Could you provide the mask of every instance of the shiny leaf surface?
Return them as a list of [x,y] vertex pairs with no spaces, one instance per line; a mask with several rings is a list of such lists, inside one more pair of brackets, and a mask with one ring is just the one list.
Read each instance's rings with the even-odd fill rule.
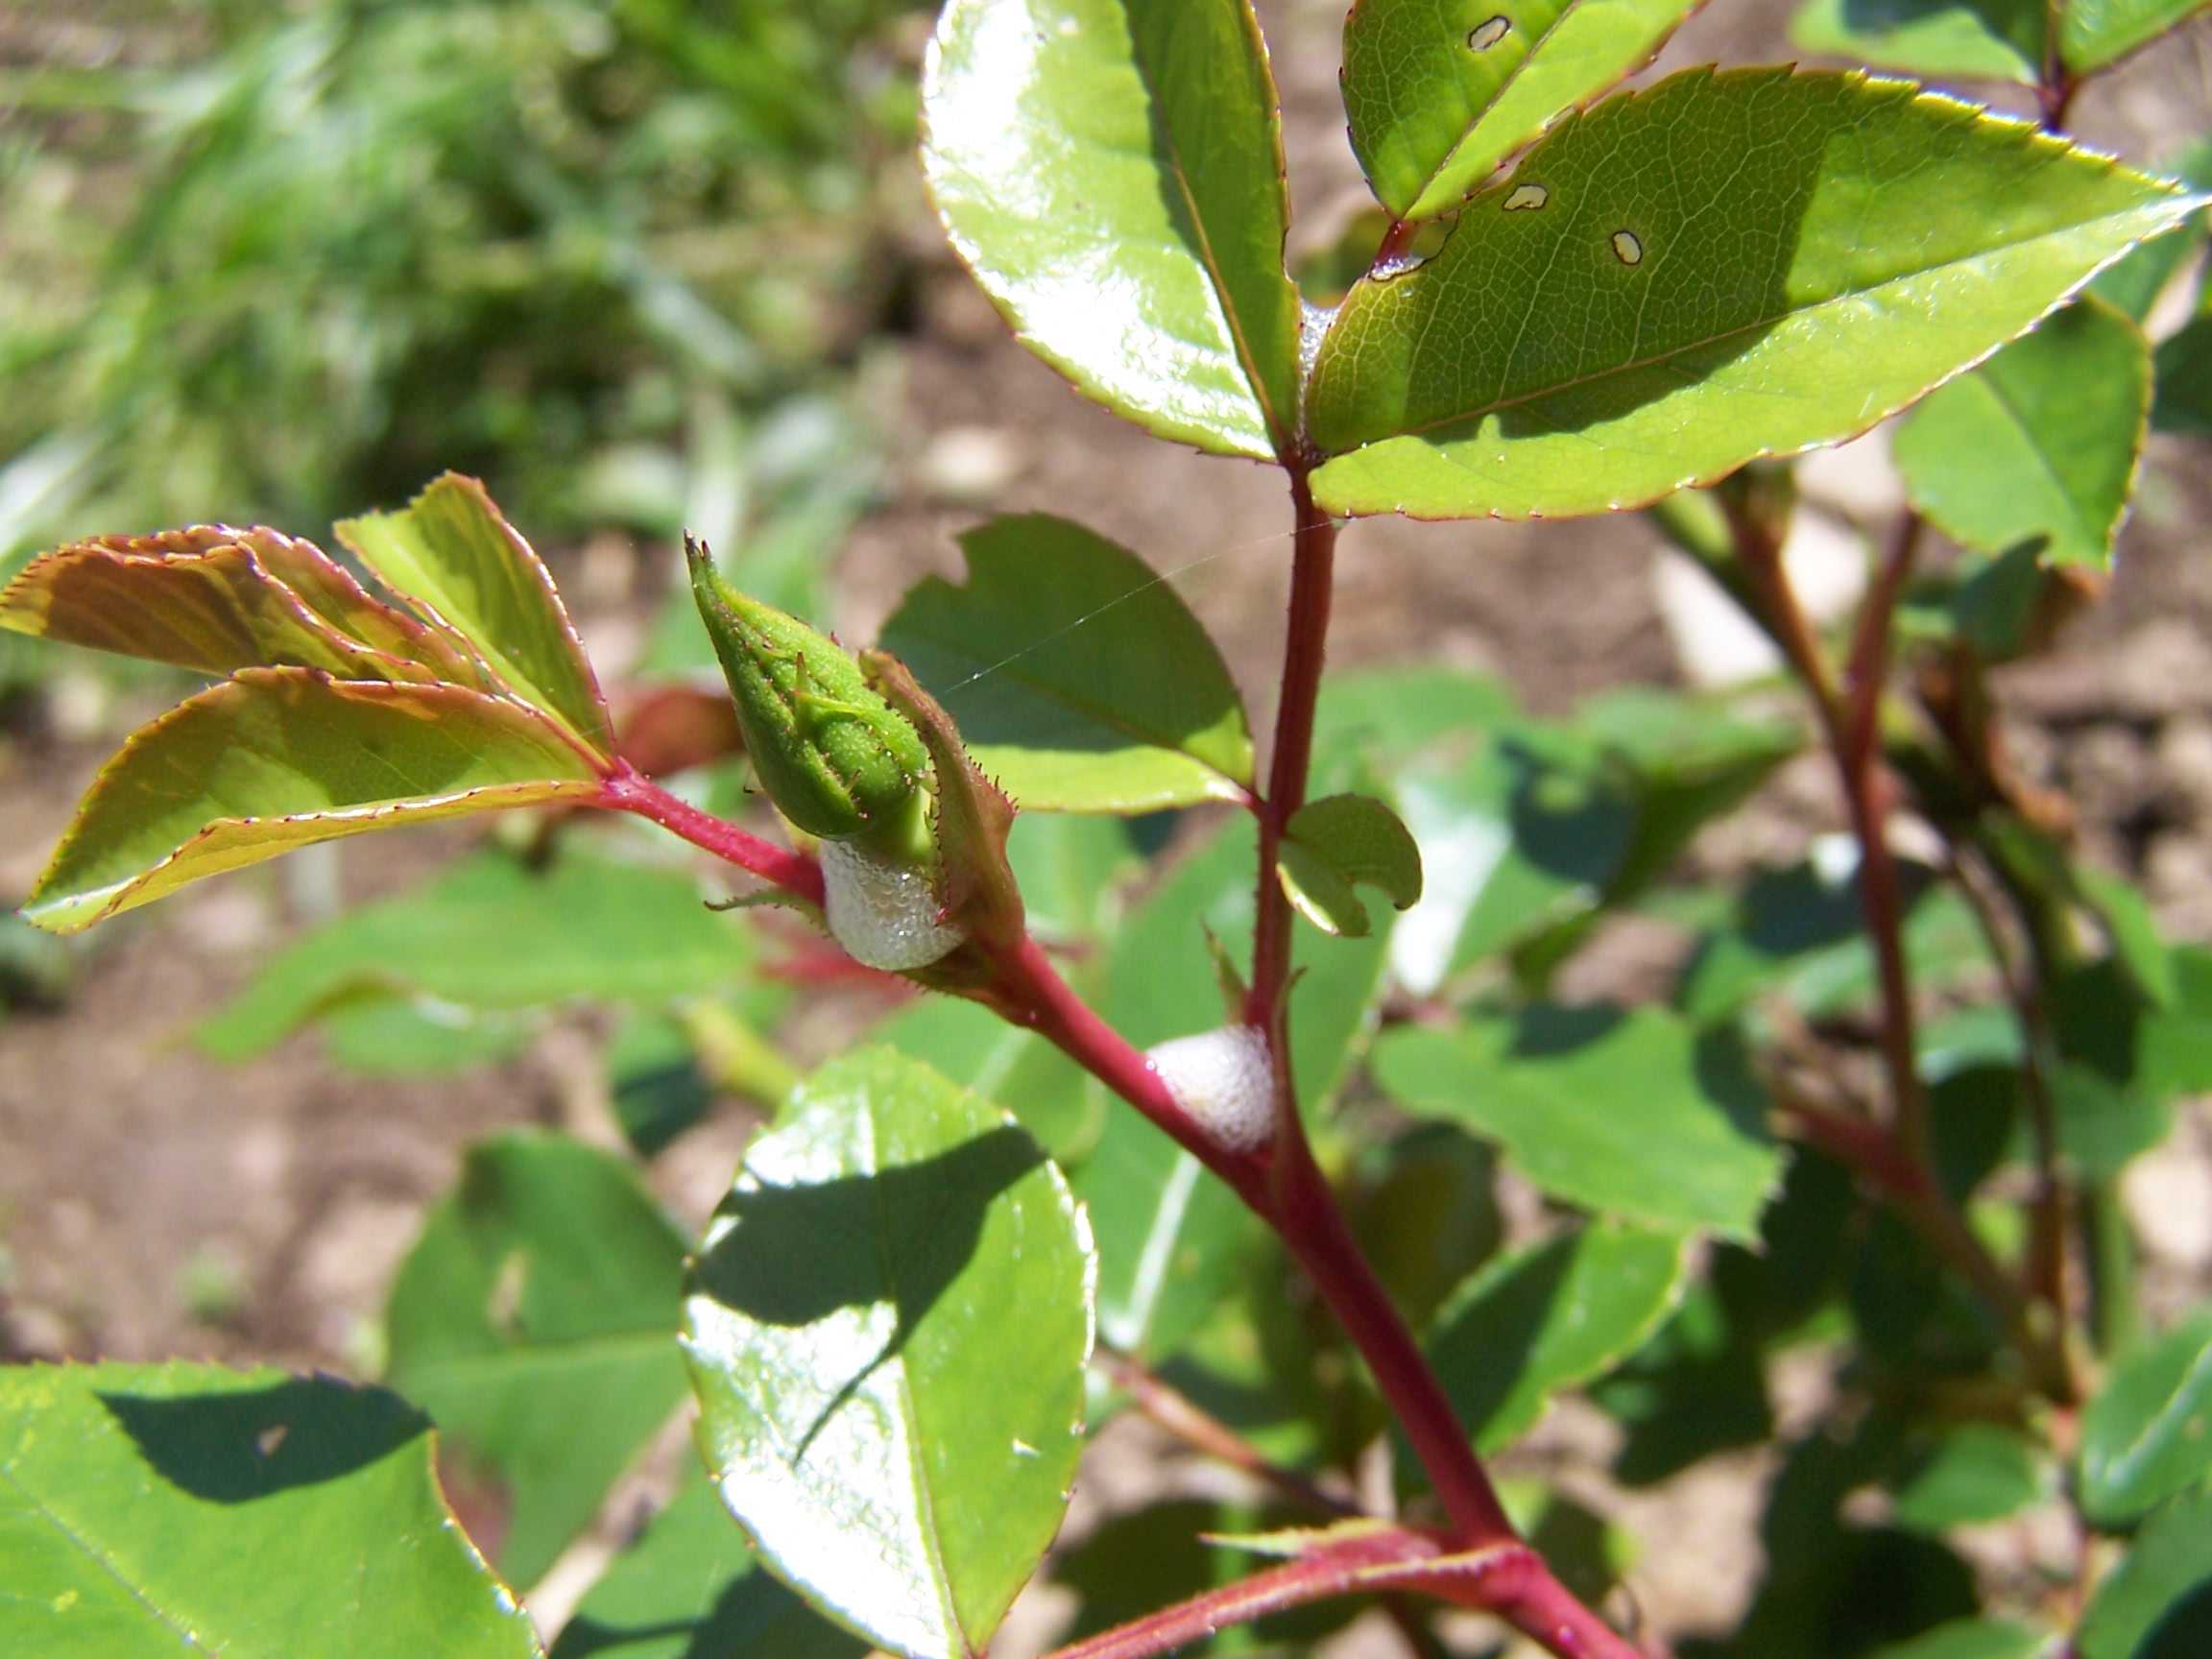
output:
[[1780,1181],[1781,1160],[1762,1122],[1763,1101],[1740,1046],[1723,1033],[1700,1033],[1654,1009],[1622,1010],[1597,1005],[1576,1008],[1537,1006],[1516,1019],[1479,1019],[1449,1030],[1408,1028],[1387,1034],[1376,1046],[1375,1070],[1383,1089],[1410,1111],[1460,1122],[1500,1143],[1519,1170],[1549,1195],[1599,1212],[1658,1226],[1703,1228],[1742,1241],[1753,1238],[1760,1211]]
[[1433,517],[1572,516],[1646,503],[1688,484],[1712,481],[1760,454],[1791,452],[1863,431],[2011,338],[2134,242],[2178,222],[2190,199],[2031,129],[1903,85],[1844,75],[1695,70],[1562,121],[1503,181],[1473,197],[1442,252],[1409,274],[1361,282],[1345,301],[1322,347],[1307,410],[1313,437],[1334,458],[1313,476],[1317,500],[1334,511]]
[[375,1659],[448,1653],[456,1659],[521,1659],[540,1650],[529,1623],[460,1533],[432,1476],[432,1439],[424,1417],[391,1393],[325,1379],[174,1363],[0,1367],[0,1652],[110,1659],[196,1649],[245,1659],[312,1659],[342,1653]]
[[1093,1260],[1081,1214],[1036,1144],[986,1101],[889,1049],[864,1049],[826,1066],[794,1095],[774,1128],[754,1142],[694,1261],[685,1298],[684,1344],[702,1408],[701,1442],[723,1497],[769,1566],[824,1612],[895,1653],[960,1659],[980,1651],[1054,1535],[1080,1448]]
[[694,1475],[584,1597],[552,1648],[552,1659],[585,1659],[603,1654],[615,1659],[696,1659],[703,1655],[773,1654],[776,1659],[863,1659],[868,1644],[824,1620],[759,1566],[709,1483]]
[[2150,346],[2138,326],[2113,308],[2088,298],[2058,312],[1979,368],[1936,390],[1898,429],[1892,447],[1912,501],[1929,519],[1960,543],[1995,554],[2032,538],[2043,538],[2046,563],[2110,565],[2113,542],[2133,486],[2150,410],[2152,371]]
[[604,753],[613,745],[607,709],[576,632],[541,561],[474,480],[449,473],[435,481],[404,510],[365,516],[337,525],[337,535],[387,587],[417,607],[512,692],[549,714],[574,736]]
[[1540,1420],[1551,1395],[1591,1381],[1645,1344],[1680,1301],[1686,1281],[1689,1235],[1599,1221],[1500,1259],[1481,1269],[1444,1304],[1424,1343],[1478,1449],[1487,1454],[1515,1440]]
[[1134,554],[1072,523],[1044,514],[998,518],[961,536],[969,578],[959,586],[932,577],[911,589],[884,628],[882,641],[947,708],[974,758],[1025,811],[1138,812],[1239,796],[1252,778],[1252,746],[1241,700],[1217,649],[1173,589]]
[[1352,141],[1378,197],[1401,219],[1426,219],[1451,210],[1503,160],[1545,131],[1562,112],[1595,98],[1649,60],[1699,0],[1358,0],[1345,21],[1342,84]]
[[162,896],[195,879],[243,866],[307,844],[387,828],[501,808],[588,798],[596,787],[592,766],[547,720],[511,702],[448,685],[400,685],[333,681],[305,669],[249,669],[185,702],[134,734],[97,779],[24,907],[26,917],[54,931],[72,932]]
[[1021,338],[1087,395],[1163,436],[1218,452],[1267,458],[1287,450],[1297,425],[1301,305],[1282,262],[1286,218],[1277,96],[1250,0],[953,0],[941,14],[924,81],[925,167],[937,207],[955,247]]
[[623,1159],[557,1136],[512,1130],[470,1147],[456,1190],[433,1211],[395,1283],[387,1312],[391,1382],[427,1408],[458,1456],[494,1478],[511,1497],[512,1522],[496,1559],[517,1583],[534,1583],[596,1512],[609,1486],[682,1401],[683,1370],[675,1340],[684,1246],[681,1237]]

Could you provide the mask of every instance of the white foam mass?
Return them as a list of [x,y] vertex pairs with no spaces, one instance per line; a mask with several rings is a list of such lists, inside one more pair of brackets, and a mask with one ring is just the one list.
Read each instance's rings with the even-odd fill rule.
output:
[[829,929],[839,945],[858,962],[883,971],[903,971],[926,966],[945,956],[962,941],[961,930],[939,922],[939,903],[927,873],[845,843],[825,840],[819,847]]
[[1227,1148],[1247,1152],[1259,1149],[1271,1140],[1275,1123],[1275,1078],[1264,1032],[1256,1025],[1236,1025],[1164,1042],[1146,1051],[1146,1058],[1183,1110]]

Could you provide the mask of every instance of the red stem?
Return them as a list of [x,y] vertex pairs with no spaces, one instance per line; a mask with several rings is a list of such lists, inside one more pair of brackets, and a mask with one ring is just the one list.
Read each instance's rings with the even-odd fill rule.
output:
[[[1314,504],[1304,468],[1290,468],[1296,528],[1289,623],[1268,794],[1261,805],[1254,982],[1246,1017],[1267,1032],[1280,1091],[1279,1130],[1272,1146],[1249,1153],[1224,1147],[1184,1111],[1150,1062],[1070,990],[1032,937],[993,951],[993,979],[971,993],[1011,1020],[1045,1036],[1118,1094],[1223,1181],[1280,1234],[1358,1346],[1422,1461],[1452,1523],[1452,1545],[1480,1551],[1481,1572],[1429,1570],[1433,1582],[1405,1583],[1493,1611],[1566,1659],[1635,1659],[1635,1650],[1560,1586],[1538,1557],[1521,1546],[1433,1371],[1361,1253],[1308,1144],[1290,1090],[1283,999],[1289,979],[1289,908],[1274,871],[1285,826],[1304,802],[1329,621],[1335,526]],[[816,863],[693,808],[624,766],[603,785],[600,805],[637,813],[794,893],[821,902],[821,874]],[[1291,1594],[1282,1606],[1342,1592],[1342,1585],[1311,1558],[1199,1599],[1214,1623],[1261,1616],[1271,1594]],[[1136,1655],[1165,1651],[1211,1628],[1178,1623],[1172,1609],[1069,1652]],[[1420,1539],[1424,1561],[1441,1546],[1417,1534]]]
[[1236,1191],[1263,1217],[1267,1214],[1265,1167],[1262,1158],[1224,1147],[1184,1111],[1148,1059],[1075,995],[1033,938],[1025,936],[1017,949],[998,961],[999,980],[991,1000],[1015,1022],[1037,1031],[1120,1095]]
[[[1253,978],[1247,1004],[1248,1022],[1268,1030],[1281,1050],[1281,1000],[1287,981],[1290,950],[1290,911],[1275,868],[1285,826],[1304,804],[1330,616],[1336,525],[1315,507],[1306,471],[1291,470],[1295,520],[1292,586],[1268,789],[1259,810],[1260,843]],[[1278,1076],[1288,1076],[1278,1050]]]
[[1293,1503],[1334,1520],[1357,1519],[1364,1513],[1355,1504],[1317,1486],[1298,1472],[1277,1463],[1248,1440],[1146,1367],[1127,1356],[1101,1348],[1094,1359],[1145,1417],[1197,1451],[1263,1483]]
[[694,807],[620,761],[602,785],[597,805],[608,808],[628,811],[667,829],[684,839],[818,906],[825,902],[821,870],[812,858],[761,838],[721,819]]
[[1417,1532],[1382,1527],[1320,1547],[1308,1555],[1164,1609],[1058,1650],[1050,1659],[1148,1659],[1204,1640],[1225,1627],[1264,1618],[1314,1601],[1357,1594],[1412,1590],[1495,1615],[1564,1659],[1640,1659],[1637,1650],[1567,1593],[1535,1552],[1517,1543],[1446,1555],[1434,1540]]
[[1517,1536],[1437,1376],[1359,1248],[1301,1132],[1282,1145],[1271,1184],[1275,1209],[1271,1219],[1285,1242],[1355,1343],[1422,1464],[1451,1522],[1453,1543],[1465,1549],[1513,1542]]
[[1861,853],[1858,886],[1864,921],[1875,950],[1883,1007],[1881,1038],[1893,1100],[1894,1129],[1906,1157],[1919,1167],[1930,1167],[1932,1154],[1925,1098],[1917,1069],[1915,1021],[1902,939],[1903,901],[1895,861],[1887,843],[1885,822],[1890,798],[1879,742],[1879,710],[1887,670],[1891,622],[1898,598],[1912,566],[1923,526],[1918,514],[1908,509],[1901,517],[1875,579],[1862,604],[1849,661],[1844,715],[1834,752],[1847,809]]

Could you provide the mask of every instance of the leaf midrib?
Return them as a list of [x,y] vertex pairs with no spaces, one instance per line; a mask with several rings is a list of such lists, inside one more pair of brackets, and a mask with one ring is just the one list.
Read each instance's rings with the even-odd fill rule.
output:
[[[1475,113],[1457,139],[1422,180],[1404,217],[1412,218],[1418,211],[1422,201],[1465,151],[1483,124],[1567,19],[1580,10],[1583,0],[1569,0],[1531,43],[1516,65],[1497,84],[1483,107]],[[1433,218],[1449,210],[1449,204],[1422,217]],[[1461,192],[1461,201],[1473,192]]]
[[211,1652],[189,1627],[176,1621],[152,1599],[150,1594],[123,1573],[119,1564],[72,1527],[48,1502],[19,1481],[11,1470],[0,1465],[0,1479],[23,1497],[30,1512],[44,1521],[71,1546],[103,1571],[153,1620],[195,1651]]
[[[1422,437],[1440,428],[1464,424],[1615,377],[1668,365],[1681,357],[1734,339],[1817,314],[1999,253],[2008,253],[2111,220],[2140,213],[2161,199],[2147,202],[1984,249],[1967,258],[1951,259],[1898,274],[1871,286],[1842,290],[1813,302],[1739,325],[1642,358],[1615,364],[1508,397],[1500,397],[1330,451],[1331,460],[1398,438]],[[2054,307],[2093,278],[2112,260],[2108,257],[2052,301]]]
[[2057,472],[2053,457],[2008,389],[1994,373],[1984,373],[1978,375],[2005,417],[2017,431],[2034,458],[2038,469],[2055,490],[2079,537],[2089,546],[2109,553],[2111,537],[2104,528],[2088,523],[2069,483]]
[[1159,95],[1156,77],[1138,44],[1132,24],[1131,56],[1162,113],[1158,128],[1167,151],[1169,169],[1197,238],[1199,259],[1219,304],[1242,373],[1252,393],[1270,443],[1279,455],[1286,451],[1289,444],[1288,430],[1278,419],[1270,390],[1258,369],[1238,307],[1231,294],[1213,247],[1210,231],[1190,185],[1171,119],[1166,116]]

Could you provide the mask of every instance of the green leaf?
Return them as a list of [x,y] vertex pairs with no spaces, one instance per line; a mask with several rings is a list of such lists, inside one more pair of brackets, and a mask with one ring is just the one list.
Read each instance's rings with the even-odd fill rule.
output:
[[[1784,996],[1807,1016],[1828,1015],[1871,1000],[1876,993],[1876,974],[1858,893],[1854,852],[1849,861],[1819,856],[1786,868],[1759,872],[1737,893],[1725,926],[1707,936],[1686,970],[1677,998],[1685,1013],[1699,1022],[1723,1017],[1754,997]],[[1933,886],[1933,872],[1908,863],[1903,870],[1906,949],[1914,983],[1952,984],[1987,967],[1986,946],[1971,909],[1952,888]]]
[[1277,872],[1292,904],[1318,927],[1333,935],[1363,936],[1371,929],[1366,907],[1354,889],[1360,885],[1375,887],[1401,912],[1409,908],[1422,897],[1422,869],[1419,850],[1407,829],[1386,805],[1369,796],[1343,794],[1307,803],[1286,824]]
[[[1249,818],[1238,814],[1223,830],[1171,868],[1125,925],[1109,964],[1102,1008],[1114,1024],[1141,1047],[1222,1024],[1219,984],[1205,935],[1210,931],[1233,960],[1250,960],[1258,830]],[[1296,981],[1290,994],[1290,1063],[1299,1098],[1309,1114],[1326,1105],[1345,1077],[1375,1023],[1390,928],[1385,926],[1350,945],[1302,931],[1293,938],[1292,966]]]
[[1799,48],[1924,77],[2002,80],[2035,85],[2041,77],[2049,0],[1810,0],[1796,12],[1790,35]]
[[2191,1087],[2212,1033],[2212,1001],[2202,1000],[2184,962],[2176,976],[2176,1005],[2168,1011],[2148,1007],[2120,962],[2109,959],[2053,976],[2046,990],[2060,1063],[2052,1080],[2060,1146],[2084,1173],[2097,1178],[2118,1174],[2130,1160],[2162,1143],[2172,1132],[2174,1096]]
[[1494,1262],[1478,1272],[1445,1304],[1424,1342],[1432,1362],[1479,1451],[1489,1454],[1516,1439],[1538,1422],[1551,1394],[1591,1381],[1641,1347],[1677,1306],[1686,1283],[1689,1236],[1600,1220]]
[[1875,1659],[2037,1659],[2055,1646],[2053,1636],[2021,1625],[1995,1621],[1961,1620],[1949,1622],[1909,1641],[1881,1647]]
[[1591,100],[1649,60],[1698,0],[1357,0],[1346,20],[1341,81],[1352,141],[1378,197],[1402,220],[1421,220],[1450,211],[1503,159],[1542,133],[1562,112]]
[[775,1659],[863,1659],[869,1645],[822,1619],[757,1564],[710,1483],[689,1478],[638,1539],[620,1555],[583,1599],[552,1648],[552,1659],[585,1659],[605,1653],[614,1659],[691,1659],[703,1655],[774,1654]]
[[[1220,1301],[1264,1231],[1230,1190],[1136,1113],[1110,1108],[1096,1144],[1072,1178],[1098,1238],[1100,1335],[1117,1348],[1156,1360],[1172,1356]],[[1234,959],[1249,960],[1258,833],[1242,816],[1171,868],[1125,924],[1108,966],[1100,1008],[1115,1026],[1141,1046],[1217,1026],[1227,1016],[1206,937],[1210,931]],[[1348,944],[1300,929],[1292,941],[1291,1065],[1303,1109],[1319,1113],[1348,1071],[1375,1018],[1387,947],[1387,928]]]
[[2082,1503],[2091,1520],[2104,1527],[2124,1527],[2160,1503],[2197,1484],[2212,1468],[2212,1315],[2199,1314],[2115,1365],[2083,1417],[2081,1451]]
[[2080,898],[2089,906],[2110,941],[2114,959],[2135,990],[2152,1005],[2172,1005],[2177,996],[2176,964],[2161,934],[2146,894],[2124,878],[2079,866],[2074,872]]
[[517,1583],[534,1583],[593,1517],[612,1483],[683,1399],[683,1372],[675,1340],[685,1243],[625,1160],[553,1135],[517,1129],[470,1147],[457,1189],[433,1211],[396,1281],[386,1315],[392,1382],[423,1405],[463,1457],[480,1460],[512,1496],[513,1525],[496,1558]]
[[2022,331],[2108,261],[2192,211],[2192,198],[2026,127],[1904,86],[1843,74],[1695,70],[1562,121],[1503,181],[1474,196],[1441,253],[1411,273],[1360,283],[1346,300],[1322,345],[1307,405],[1310,430],[1331,460],[1313,475],[1316,499],[1335,513],[1401,512],[1417,517],[1571,516],[1644,504],[1685,485],[1711,482],[1758,455],[1791,452],[1863,431]]
[[1021,889],[1032,932],[1049,941],[1075,944],[1094,943],[1112,934],[1125,907],[1129,890],[1144,866],[1128,826],[1118,817],[1031,813],[1016,818],[1006,852]]
[[1345,1207],[1359,1245],[1401,1312],[1414,1325],[1426,1324],[1449,1293],[1501,1246],[1505,1227],[1496,1190],[1496,1156],[1491,1147],[1450,1123],[1421,1123],[1381,1145],[1363,1146],[1363,1179],[1345,1197]]
[[1172,589],[1134,554],[1063,518],[1029,515],[998,518],[960,537],[970,574],[964,586],[930,577],[910,590],[883,630],[882,642],[949,710],[978,763],[1027,811],[1137,812],[1214,800],[1239,800],[1252,778],[1252,745],[1240,698],[1216,647]]
[[1383,1089],[1410,1111],[1461,1122],[1500,1142],[1524,1175],[1551,1196],[1599,1212],[1662,1227],[1704,1228],[1742,1241],[1754,1238],[1759,1212],[1779,1182],[1782,1161],[1762,1121],[1764,1100],[1740,1046],[1724,1031],[1700,1033],[1653,1008],[1624,1011],[1595,1005],[1578,1008],[1535,1006],[1516,1019],[1479,1019],[1450,1030],[1406,1029],[1387,1034],[1376,1046],[1375,1071]]
[[482,668],[424,624],[373,598],[340,566],[311,544],[267,531],[204,526],[148,537],[121,537],[73,543],[35,560],[0,594],[0,628],[223,676],[246,667],[288,665],[318,669],[342,679],[457,684],[484,691],[497,688]]
[[2089,74],[2109,64],[2212,4],[2212,0],[2066,0],[2059,29],[2060,55],[2067,69],[2077,76]]
[[715,1088],[701,1067],[697,1042],[683,1021],[658,1010],[631,1012],[618,1026],[605,1052],[605,1068],[611,1109],[628,1145],[642,1158],[653,1158],[707,1117],[712,1107]]
[[1495,678],[1446,666],[1424,665],[1333,672],[1325,678],[1316,715],[1313,768],[1316,778],[1328,778],[1357,766],[1389,777],[1412,757],[1445,747],[1479,744],[1489,729],[1514,720],[1520,712],[1510,688]]
[[[2093,281],[2091,291],[2142,325],[2177,273],[2205,243],[2207,229],[2203,214],[2196,214],[2175,230],[2145,242]],[[2158,170],[2200,192],[2212,184],[2212,140],[2202,140],[2160,162]]]
[[1709,1286],[1692,1286],[1674,1317],[1632,1357],[1590,1389],[1594,1403],[1619,1423],[1625,1434],[1612,1472],[1624,1484],[1640,1488],[1662,1481],[1714,1454],[1767,1441],[1774,1433],[1758,1334],[1734,1319]]
[[434,1653],[464,1659],[515,1659],[540,1651],[529,1622],[460,1532],[437,1487],[426,1419],[392,1394],[325,1378],[174,1364],[0,1367],[0,1652],[108,1659],[196,1649],[245,1659],[317,1659],[337,1653],[393,1659]]
[[1426,994],[1454,974],[1549,927],[1583,917],[1597,904],[1625,860],[1635,836],[1637,808],[1625,781],[1586,750],[1578,753],[1546,741],[1544,734],[1517,726],[1456,764],[1427,760],[1408,768],[1396,781],[1396,805],[1421,851],[1427,879],[1421,902],[1401,922],[1393,943],[1393,967],[1410,988]]
[[505,1061],[528,1047],[537,1031],[536,1022],[525,1016],[468,1009],[437,999],[367,991],[328,1007],[321,1024],[325,1049],[332,1065],[362,1076],[426,1076],[446,1074]]
[[2081,1659],[2185,1659],[2203,1653],[2212,1638],[2212,1491],[2200,1491],[2172,1500],[2148,1520],[2125,1557],[2098,1587],[2080,1625],[2076,1643]]
[[685,1299],[684,1344],[702,1408],[701,1441],[723,1497],[768,1566],[830,1616],[898,1654],[963,1659],[980,1652],[1056,1532],[1080,1451],[1094,1259],[1080,1211],[1038,1146],[991,1104],[892,1050],[855,1051],[818,1071],[792,1098],[773,1129],[754,1142],[693,1262]]
[[191,882],[309,844],[375,830],[502,808],[589,799],[599,787],[591,764],[548,721],[515,704],[453,686],[342,682],[298,668],[247,670],[197,695],[133,734],[95,781],[22,912],[52,932],[74,932]]
[[1960,543],[1995,554],[2032,538],[2043,538],[2046,563],[2109,565],[2115,537],[2131,493],[2149,416],[2152,368],[2149,343],[2130,319],[2091,297],[2064,308],[1974,371],[1936,390],[1901,424],[1893,445],[1911,502],[1936,525]]
[[1159,434],[1210,450],[1266,459],[1288,452],[1298,427],[1300,302],[1282,263],[1287,218],[1277,94],[1249,0],[952,0],[941,15],[924,82],[924,169],[952,244],[1022,339],[1088,396]]
[[1897,1525],[1915,1531],[1938,1535],[1955,1527],[2002,1520],[2051,1496],[2052,1484],[2034,1447],[2019,1433],[1988,1424],[1965,1424],[1946,1433],[1916,1456],[1896,1485],[1893,1513]]
[[2152,410],[2152,425],[2157,431],[2199,436],[2212,435],[2212,313],[2201,314],[2157,346],[2154,355],[2156,391]]
[[306,1021],[368,992],[406,992],[464,1010],[513,1010],[576,1001],[663,1001],[734,982],[748,972],[756,956],[752,931],[706,909],[700,886],[687,875],[568,852],[541,870],[495,849],[469,855],[420,887],[345,913],[270,958],[256,977],[194,1033],[203,1049],[233,1062],[267,1049]]
[[337,536],[385,585],[421,610],[460,650],[478,659],[500,684],[557,721],[572,735],[601,754],[613,750],[613,735],[604,700],[576,632],[541,560],[474,480],[449,473],[435,481],[404,510],[365,516],[336,525]]
[[1098,1142],[1109,1113],[1122,1110],[1108,1099],[1103,1086],[1054,1046],[974,1001],[926,995],[869,1032],[870,1040],[895,1048],[1011,1112],[1057,1162],[1068,1167],[1079,1164]]

